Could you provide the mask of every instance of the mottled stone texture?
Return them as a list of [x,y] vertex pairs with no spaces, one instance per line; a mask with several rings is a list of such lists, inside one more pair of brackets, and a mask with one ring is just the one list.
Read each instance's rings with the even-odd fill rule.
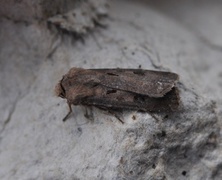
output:
[[[27,11],[7,10],[0,22],[0,140],[0,179],[48,179],[112,180],[189,179],[222,179],[222,149],[221,145],[222,101],[221,95],[222,83],[222,55],[220,23],[222,14],[212,10],[222,8],[220,1],[192,1],[180,2],[171,0],[166,3],[162,2],[142,1],[114,1],[110,2],[109,16],[106,20],[106,28],[99,27],[97,22],[87,31],[80,31],[81,39],[76,39],[72,32],[64,34],[64,31],[53,31],[46,26],[47,18],[43,18],[42,22],[34,20],[33,11],[29,11],[27,7],[35,8],[35,1],[1,1],[8,4],[4,7],[17,6],[20,2]],[[73,107],[73,113],[66,123],[61,121],[68,111],[67,103],[53,94],[54,86],[71,67],[96,68],[138,68],[140,64],[145,69],[172,71],[180,75],[179,87],[181,99],[181,105],[177,112],[170,114],[163,113],[151,114],[133,111],[124,111],[122,116],[125,123],[121,124],[113,115],[96,108],[88,109],[88,120],[85,116],[85,107]],[[99,1],[93,0],[97,7],[102,7],[101,13],[104,7]],[[83,30],[89,19],[88,17],[81,27]],[[25,21],[32,16],[30,23],[20,22]],[[81,1],[77,3],[79,7],[84,7]],[[51,13],[56,9],[56,2],[52,8]],[[68,1],[56,1],[67,5]],[[19,23],[15,18],[20,16]],[[194,19],[189,15],[194,13]],[[73,11],[72,7],[67,12]],[[76,26],[72,24],[74,31]]]
[[67,7],[72,6],[73,8],[74,4],[74,1],[70,0],[60,1],[62,0],[2,0],[0,3],[0,16],[10,19],[12,21],[32,22],[37,20],[41,20],[56,14],[58,13],[62,13],[66,11],[67,11]]
[[48,19],[48,25],[52,31],[53,27],[57,29],[55,30],[62,31],[63,34],[64,33],[80,36],[86,35],[89,31],[93,30],[97,26],[105,27],[106,26],[104,23],[103,19],[107,16],[108,4],[105,0],[92,0],[88,1],[84,1],[74,8],[65,13],[61,13],[57,15],[53,16]]
[[[48,18],[61,14],[65,14],[69,12],[74,10],[77,11],[81,11],[82,8],[85,8],[86,13],[90,16],[93,14],[96,16],[96,14],[106,13],[106,0],[1,0],[0,3],[0,17],[2,17],[10,20],[16,22],[23,22],[30,23],[36,21],[43,21],[47,19]],[[90,11],[90,15],[89,15],[89,11]]]

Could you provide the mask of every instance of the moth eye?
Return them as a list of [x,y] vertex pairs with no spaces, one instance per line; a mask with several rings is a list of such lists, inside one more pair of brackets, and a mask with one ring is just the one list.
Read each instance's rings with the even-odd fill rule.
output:
[[107,73],[107,75],[114,76],[119,76],[119,75],[112,73]]
[[110,94],[118,92],[115,90],[107,90],[106,94]]

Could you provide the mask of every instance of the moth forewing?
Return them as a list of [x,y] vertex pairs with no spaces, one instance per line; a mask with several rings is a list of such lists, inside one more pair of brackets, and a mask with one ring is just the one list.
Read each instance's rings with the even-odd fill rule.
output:
[[178,75],[174,73],[168,72],[156,71],[137,69],[88,69],[72,68],[67,75],[73,79],[69,79],[70,83],[80,83],[87,84],[92,82],[103,85],[110,88],[122,90],[150,96],[151,97],[162,97],[173,88],[178,80]]
[[178,80],[178,75],[174,73],[157,71],[144,70],[140,69],[116,69],[108,70],[108,73],[104,73],[104,75],[100,78],[102,78],[101,83],[102,84],[108,87],[113,88],[120,89],[126,91],[137,93],[142,95],[146,95],[152,97],[162,97],[173,88],[175,84]]

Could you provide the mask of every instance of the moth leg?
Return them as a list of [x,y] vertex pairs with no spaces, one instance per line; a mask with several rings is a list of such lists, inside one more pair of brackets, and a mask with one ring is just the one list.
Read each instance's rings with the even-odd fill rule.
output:
[[63,119],[63,121],[64,123],[72,112],[71,104],[69,103],[67,103],[69,108],[69,112],[67,114]]
[[120,118],[115,114],[113,115],[123,124],[124,124],[123,120]]
[[149,113],[152,117],[153,118],[158,122],[160,121],[160,120],[156,114],[154,113]]
[[[85,108],[85,112],[84,116],[88,119],[90,120],[94,120],[92,109],[92,107],[90,106],[86,106]],[[88,109],[89,107],[89,111],[88,113]]]
[[116,117],[114,118],[117,118],[123,125],[124,123],[124,122],[114,111],[108,110],[108,113],[112,114],[112,115]]
[[124,121],[118,116],[116,112],[107,108],[98,106],[96,107],[98,108],[105,111],[114,116],[123,124],[124,124]]

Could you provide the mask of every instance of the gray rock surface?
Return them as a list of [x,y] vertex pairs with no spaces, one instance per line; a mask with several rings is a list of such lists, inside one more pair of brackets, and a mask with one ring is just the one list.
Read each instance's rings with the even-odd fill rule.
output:
[[[222,103],[221,95],[222,81],[222,56],[220,34],[219,28],[221,27],[220,19],[222,14],[211,9],[222,7],[219,1],[194,1],[201,4],[201,6],[193,6],[194,0],[186,3],[179,3],[169,0],[167,4],[159,4],[143,1],[111,1],[107,29],[95,28],[94,31],[85,36],[83,41],[77,40],[70,35],[56,34],[50,30],[43,24],[34,23],[30,24],[18,23],[8,19],[2,19],[0,23],[0,115],[0,179],[109,179],[142,179],[222,179],[222,158],[221,137]],[[95,68],[137,68],[140,64],[144,69],[165,70],[175,72],[180,75],[179,87],[181,99],[181,108],[173,114],[155,114],[141,113],[134,111],[124,111],[123,116],[125,124],[121,124],[114,116],[93,107],[90,112],[90,119],[84,118],[85,108],[78,106],[73,107],[73,114],[65,123],[61,121],[68,111],[66,102],[52,94],[57,81],[72,67]],[[196,15],[192,20],[186,9]],[[175,11],[168,7],[174,7]],[[214,23],[210,20],[214,18]]]

